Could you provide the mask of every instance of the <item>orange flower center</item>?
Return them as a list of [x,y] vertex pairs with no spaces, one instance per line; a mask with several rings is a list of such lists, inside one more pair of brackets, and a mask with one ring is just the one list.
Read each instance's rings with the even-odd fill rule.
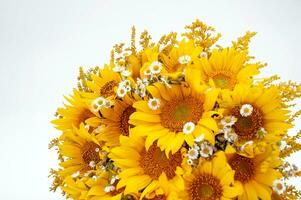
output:
[[90,166],[90,163],[93,162],[96,164],[100,162],[101,160],[99,154],[100,149],[101,151],[101,147],[93,142],[86,142],[82,147],[81,152],[82,158],[85,163],[91,168],[94,168]]
[[112,80],[113,81],[110,81],[103,85],[100,90],[100,95],[106,98],[107,97],[111,96],[115,94],[114,89],[117,85],[118,87],[118,83],[116,81]]
[[229,161],[229,163],[233,170],[235,170],[235,180],[238,180],[242,182],[243,183],[247,182],[253,178],[255,174],[255,166],[253,160],[250,158],[245,157],[237,154],[235,154]]
[[140,165],[143,169],[145,174],[149,175],[152,179],[158,179],[160,175],[161,175],[164,171],[168,179],[172,179],[175,175],[175,173],[177,166],[181,166],[182,161],[182,157],[180,152],[179,151],[174,154],[169,153],[169,158],[166,157],[165,152],[160,150],[160,148],[156,146],[158,144],[154,143],[149,149],[147,152],[144,148],[140,154],[141,158],[140,159]]
[[162,109],[162,111],[161,116],[160,114],[162,126],[172,131],[177,132],[181,132],[183,129],[184,124],[188,122],[192,122],[196,125],[201,118],[203,113],[203,100],[201,99],[197,99],[191,96],[188,96],[183,98],[175,99],[166,103]]
[[195,177],[192,182],[188,184],[188,192],[190,199],[191,200],[216,200],[221,198],[223,193],[222,187],[219,179],[218,179],[214,176],[213,175],[204,173],[205,174],[200,174]]
[[257,133],[263,126],[263,116],[261,111],[257,108],[253,106],[253,110],[251,115],[247,117],[245,117],[241,116],[240,111],[240,107],[238,106],[232,109],[230,113],[237,118],[237,121],[233,126],[234,129],[236,134],[238,135],[240,139],[247,140],[251,140],[256,138],[257,137]]
[[119,127],[122,134],[123,135],[128,136],[129,134],[129,130],[130,126],[129,121],[130,115],[136,111],[136,109],[131,106],[128,106],[122,113],[120,117],[120,127]]

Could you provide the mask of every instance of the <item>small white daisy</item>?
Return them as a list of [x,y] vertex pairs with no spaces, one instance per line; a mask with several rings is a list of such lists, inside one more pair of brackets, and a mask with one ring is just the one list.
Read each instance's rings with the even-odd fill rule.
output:
[[193,132],[195,128],[195,124],[192,122],[188,122],[184,124],[183,129],[183,133],[188,135],[192,133]]
[[119,180],[119,178],[116,174],[116,176],[114,175],[111,177],[110,184],[113,184],[117,181],[115,180]]
[[95,161],[90,161],[89,164],[90,167],[93,168],[97,165],[96,164]]
[[95,152],[99,152],[101,150],[99,148],[95,148]]
[[97,181],[97,176],[95,174],[93,177],[92,175],[92,180],[95,181]]
[[149,67],[150,72],[153,74],[159,74],[161,72],[162,68],[162,63],[159,62],[159,61],[155,61],[151,63]]
[[101,107],[97,104],[95,103],[97,102],[93,101],[90,106],[90,109],[94,112],[98,112],[100,108]]
[[256,134],[258,138],[264,138],[267,133],[267,132],[262,126],[257,132],[257,134]]
[[230,126],[234,125],[237,121],[237,118],[234,116],[233,116],[229,115],[231,116],[226,116],[219,122],[224,126]]
[[253,106],[249,104],[243,104],[240,109],[240,112],[241,116],[246,117],[250,116],[252,114],[253,110]]
[[237,141],[238,137],[238,136],[235,132],[229,131],[231,132],[226,132],[224,133],[224,137],[228,142],[232,142],[232,143],[236,141]]
[[193,165],[194,163],[195,162],[191,159],[188,159],[187,162],[188,165]]
[[204,143],[203,144],[202,142],[201,147],[200,153],[201,157],[207,158],[211,156],[213,153],[213,147],[211,145]]
[[117,96],[121,98],[123,98],[127,93],[127,89],[123,86],[119,87],[118,87],[117,91],[115,92],[117,92]]
[[145,77],[146,76],[150,76],[152,74],[150,69],[146,69],[144,72]]
[[207,58],[208,56],[209,55],[205,52],[202,52],[200,55],[201,58]]
[[110,108],[112,106],[112,102],[110,100],[106,100],[104,104],[105,109],[106,108]]
[[285,190],[285,183],[284,185],[283,181],[279,180],[275,180],[273,183],[273,190],[279,194],[282,194]]
[[187,153],[188,158],[191,159],[197,159],[199,155],[199,151],[198,153],[197,149],[193,148],[189,148],[188,152]]
[[129,92],[132,90],[131,86],[127,86],[125,87],[128,93]]
[[179,63],[182,64],[187,64],[191,61],[191,57],[187,55],[182,55],[184,56],[180,56],[178,60]]
[[115,190],[115,186],[111,185],[107,185],[104,189],[105,192],[107,193],[111,192]]
[[160,105],[160,100],[156,98],[152,98],[148,100],[148,106],[151,110],[155,110],[159,109]]
[[121,72],[125,70],[125,67],[121,66],[115,66],[113,69],[114,72]]
[[121,73],[121,75],[125,77],[129,77],[131,74],[131,72],[127,70],[123,70]]
[[196,137],[194,141],[196,142],[200,142],[204,140],[204,134],[201,134],[197,137]]

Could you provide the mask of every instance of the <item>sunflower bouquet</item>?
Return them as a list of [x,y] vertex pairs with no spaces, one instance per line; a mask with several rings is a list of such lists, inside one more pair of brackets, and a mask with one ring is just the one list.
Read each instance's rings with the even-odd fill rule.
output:
[[256,61],[249,53],[249,41],[256,33],[248,32],[226,48],[216,44],[221,35],[213,28],[197,20],[184,28],[185,32],[179,36],[173,32],[162,36],[158,42],[153,42],[147,30],[141,33],[138,47],[136,39],[136,29],[132,28],[131,44],[127,47],[124,43],[116,44],[111,52],[110,62],[102,67],[95,67],[85,71],[80,68],[77,86],[71,95],[65,98],[67,103],[56,111],[56,118],[52,122],[62,134],[50,142],[49,148],[54,148],[58,151],[59,168],[49,170],[53,183],[49,190],[54,191],[59,187],[66,198],[92,200],[266,200],[282,200],[301,199],[301,194],[295,186],[289,185],[287,180],[292,177],[300,177],[301,173],[295,165],[287,162],[287,157],[301,149],[301,144],[297,142],[301,136],[301,132],[294,133],[290,131],[301,112],[296,109],[296,101],[301,95],[301,85],[291,81],[284,82],[276,75],[269,77],[258,77],[261,70],[267,64]]

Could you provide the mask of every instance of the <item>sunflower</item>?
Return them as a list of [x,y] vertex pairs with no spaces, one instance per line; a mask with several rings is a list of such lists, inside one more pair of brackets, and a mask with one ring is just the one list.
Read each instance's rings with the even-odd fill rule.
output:
[[212,110],[215,104],[218,92],[214,90],[207,91],[203,88],[201,91],[197,92],[190,87],[182,85],[173,85],[170,88],[160,83],[156,83],[153,85],[148,87],[148,90],[151,94],[153,98],[147,100],[139,101],[133,104],[133,107],[137,110],[130,117],[129,123],[136,126],[133,131],[142,136],[146,136],[146,149],[155,141],[158,140],[158,145],[162,150],[166,150],[167,154],[171,151],[174,153],[179,150],[184,142],[185,141],[192,147],[195,138],[203,134],[205,139],[214,144],[214,137],[212,130],[217,132],[217,126],[215,120],[211,117],[214,112]]
[[279,151],[276,147],[268,145],[265,143],[261,143],[257,145],[250,145],[249,148],[248,153],[244,152],[236,152],[234,148],[229,145],[226,150],[227,158],[228,162],[231,167],[235,172],[235,180],[239,182],[243,189],[243,193],[238,197],[238,200],[256,200],[258,199],[271,200],[272,190],[271,188],[275,180],[281,178],[281,173],[275,169],[281,165],[281,162],[279,158]]
[[91,89],[94,93],[94,95],[90,93],[89,95],[94,97],[95,98],[100,96],[107,99],[113,99],[117,96],[115,90],[118,86],[121,81],[122,81],[121,77],[119,73],[113,71],[111,67],[107,65],[106,64],[102,70],[100,70],[98,77],[97,75],[91,74],[91,81],[87,81],[87,84],[90,90]]
[[113,161],[115,165],[121,169],[119,176],[120,180],[117,185],[117,189],[125,187],[124,194],[135,193],[141,190],[144,190],[140,198],[148,197],[155,192],[157,194],[168,194],[178,189],[183,188],[182,181],[180,176],[183,172],[185,165],[182,158],[182,152],[178,151],[166,157],[166,153],[159,148],[155,143],[150,146],[148,150],[145,147],[145,140],[142,138],[130,133],[130,137],[120,136],[120,146],[113,148],[109,156]]
[[280,99],[279,91],[276,87],[266,88],[262,86],[253,87],[249,87],[245,85],[237,85],[233,91],[222,91],[222,99],[220,103],[220,106],[225,109],[225,116],[231,116],[235,118],[235,123],[233,123],[231,127],[238,136],[238,140],[241,142],[250,141],[260,141],[264,139],[271,141],[277,141],[280,134],[284,134],[291,125],[292,124],[287,123],[288,116],[289,111],[284,109]]
[[215,156],[211,161],[201,161],[196,168],[194,168],[191,172],[184,175],[185,188],[182,199],[189,200],[215,200],[219,199],[224,200],[229,200],[241,194],[242,188],[238,185],[234,183],[234,172],[229,166],[226,161],[226,158],[224,152],[218,152]]
[[127,95],[122,99],[124,100],[116,100],[114,106],[111,108],[104,108],[101,110],[102,118],[100,121],[105,126],[97,137],[98,137],[105,141],[108,146],[115,146],[119,145],[119,136],[122,135],[128,136],[130,127],[129,121],[130,115],[136,111],[136,110],[133,106],[132,108],[133,103],[137,101],[138,97],[130,96],[131,95]]
[[89,124],[89,120],[90,121],[97,117],[90,111],[89,106],[86,101],[80,94],[77,90],[74,90],[73,95],[64,98],[68,101],[70,105],[66,104],[65,103],[65,108],[59,108],[57,111],[58,117],[59,118],[52,121],[56,128],[63,131],[72,129],[74,125],[78,129],[81,123],[85,123]]
[[225,89],[233,89],[235,85],[239,83],[243,84],[247,84],[251,83],[251,77],[259,73],[259,66],[255,64],[246,64],[248,57],[247,52],[238,51],[232,48],[227,48],[222,50],[213,50],[209,58],[205,57],[195,61],[189,68],[191,68],[187,70],[192,70],[200,76],[203,83],[209,84],[218,88]]
[[88,171],[98,169],[101,163],[104,162],[104,158],[106,155],[105,148],[102,141],[99,141],[94,135],[89,133],[83,124],[81,124],[79,129],[75,128],[71,131],[71,130],[64,133],[61,137],[62,141],[59,145],[59,151],[64,160],[60,165],[63,169],[59,173],[64,177],[76,174],[81,175]]
[[165,53],[160,54],[160,58],[162,61],[164,65],[164,69],[166,70],[167,74],[174,74],[172,73],[180,74],[185,70],[183,69],[191,63],[194,62],[199,59],[202,51],[202,48],[194,45],[194,41],[192,40],[187,40],[189,41],[182,40],[182,41],[177,44],[179,45],[175,45],[167,54]]

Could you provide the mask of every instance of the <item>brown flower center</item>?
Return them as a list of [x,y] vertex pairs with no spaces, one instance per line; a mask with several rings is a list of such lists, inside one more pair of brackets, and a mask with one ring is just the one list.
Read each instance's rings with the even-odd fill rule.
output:
[[235,170],[235,180],[238,180],[242,182],[243,183],[247,182],[253,178],[255,174],[255,166],[253,160],[250,158],[245,157],[237,154],[235,154],[229,161],[229,163],[233,170]]
[[113,81],[110,81],[103,85],[100,90],[100,95],[106,98],[107,97],[111,96],[115,94],[114,89],[114,87],[118,86],[118,83],[116,81],[112,80]]
[[128,106],[122,113],[120,117],[120,127],[119,127],[122,134],[123,135],[128,136],[129,134],[129,130],[130,126],[129,121],[130,115],[136,111],[136,109],[131,106]]
[[233,73],[229,71],[225,71],[221,70],[219,71],[215,71],[210,74],[208,78],[212,78],[216,86],[216,87],[224,89],[233,89],[236,83],[236,79]]
[[90,166],[90,168],[95,168],[89,165],[93,162],[96,164],[100,162],[101,160],[99,154],[100,149],[101,151],[101,147],[93,142],[86,142],[82,147],[81,152],[82,158],[86,164]]
[[140,165],[143,169],[145,174],[149,175],[152,179],[158,179],[160,175],[161,175],[164,171],[168,179],[172,179],[175,175],[175,173],[177,166],[181,166],[182,161],[182,157],[180,152],[179,151],[174,154],[169,153],[169,158],[166,157],[165,152],[160,150],[160,148],[156,146],[158,144],[154,143],[149,149],[147,152],[144,148],[140,154],[141,158],[140,159]]
[[223,190],[219,179],[218,179],[214,176],[210,174],[207,174],[203,173],[205,174],[200,174],[195,177],[193,181],[189,183],[187,188],[190,199],[191,200],[216,200],[221,198],[223,193]]
[[237,106],[232,109],[230,113],[237,118],[237,121],[233,126],[234,129],[236,134],[238,135],[240,139],[247,140],[251,140],[256,138],[257,137],[257,133],[263,126],[263,116],[261,111],[257,108],[253,106],[253,110],[251,115],[247,117],[245,117],[241,116],[240,111],[240,106]]
[[161,116],[160,114],[162,126],[170,130],[175,132],[179,132],[183,130],[183,127],[185,123],[190,122],[197,124],[200,119],[201,119],[203,112],[203,100],[201,99],[197,99],[191,96],[188,96],[181,99],[175,99],[166,103],[162,109],[162,111]]

